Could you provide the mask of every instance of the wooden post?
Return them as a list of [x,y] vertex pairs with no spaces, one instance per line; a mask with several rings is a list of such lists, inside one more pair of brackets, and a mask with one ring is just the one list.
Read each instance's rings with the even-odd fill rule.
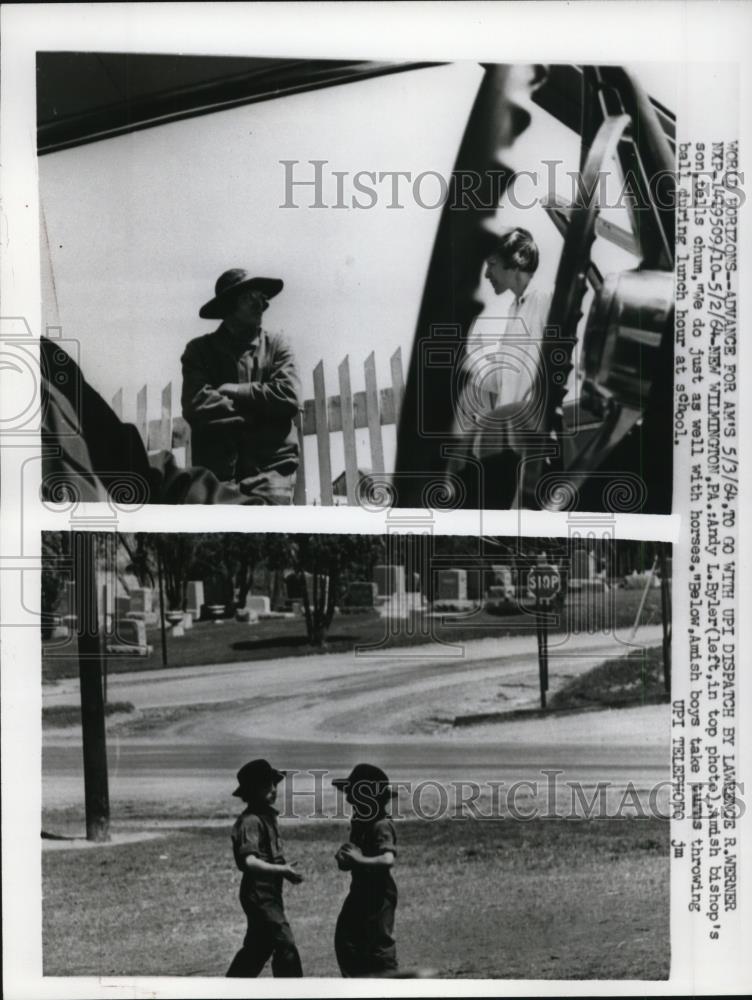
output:
[[384,474],[384,462],[383,445],[381,431],[379,401],[377,384],[374,352],[371,352],[365,362],[364,367],[366,390],[366,400],[372,471],[377,474]]
[[303,422],[303,413],[299,411],[294,421],[296,426],[299,450],[299,463],[295,483],[293,501],[295,505],[306,505],[306,489],[304,437]]
[[348,505],[357,505],[357,488],[358,472],[353,403],[349,363],[349,356],[345,356],[338,369],[341,407],[341,416],[344,450],[347,499]]
[[402,402],[404,394],[404,381],[401,352],[401,348],[397,348],[390,360],[392,382],[394,422],[398,428]]
[[147,387],[145,384],[139,391],[137,397],[137,416],[136,425],[145,447],[148,448],[147,402]]
[[168,383],[162,390],[161,401],[160,448],[170,451],[172,450],[172,383]]
[[313,377],[318,452],[321,504],[329,506],[333,505],[333,497],[327,403],[324,378],[323,361],[320,361],[314,370]]
[[102,673],[102,655],[99,625],[96,577],[96,533],[77,531],[72,533],[72,541],[81,702],[86,828],[87,841],[103,842],[109,840],[109,823],[110,815]]

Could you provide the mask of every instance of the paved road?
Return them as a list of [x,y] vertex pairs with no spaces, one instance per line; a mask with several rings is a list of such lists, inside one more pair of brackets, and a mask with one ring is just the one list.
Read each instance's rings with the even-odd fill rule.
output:
[[[426,713],[480,709],[489,698],[496,709],[529,701],[536,696],[537,658],[534,641],[526,636],[502,640],[486,639],[466,644],[462,658],[443,656],[436,648],[409,651],[413,655],[365,658],[341,654],[111,676],[109,698],[130,701],[139,709],[167,710],[165,723],[153,731],[110,737],[108,754],[113,800],[120,802],[163,802],[167,808],[194,800],[208,813],[233,803],[227,792],[234,772],[245,757],[262,755],[300,772],[289,786],[306,801],[318,780],[311,769],[344,773],[359,759],[376,759],[397,781],[448,783],[466,781],[535,782],[540,796],[550,792],[551,778],[542,769],[561,769],[555,799],[571,797],[566,781],[592,786],[602,780],[622,789],[629,782],[644,790],[667,777],[668,720],[666,706],[583,714],[423,733],[414,726]],[[43,763],[45,805],[56,807],[81,803],[83,783],[80,743],[75,733],[46,735]],[[552,651],[552,684],[625,649],[611,637],[580,637]],[[66,681],[45,692],[45,705],[77,702],[77,682]],[[651,645],[660,640],[660,629],[646,628],[638,634],[639,643]],[[169,712],[180,706],[193,706],[171,722]],[[426,788],[427,800],[437,790]]]
[[[138,709],[216,703],[246,699],[286,699],[304,693],[319,701],[343,696],[347,691],[372,707],[372,694],[395,694],[400,698],[417,693],[416,684],[424,693],[459,684],[469,685],[488,677],[497,681],[503,676],[537,683],[538,660],[535,636],[475,639],[457,647],[437,644],[388,650],[380,653],[361,655],[350,652],[161,670],[115,674],[107,681],[110,701],[128,700]],[[661,626],[641,627],[634,642],[629,644],[626,632],[615,635],[551,636],[549,642],[551,677],[559,673],[582,672],[604,659],[661,642]],[[79,704],[78,678],[70,678],[44,688],[44,706]],[[292,732],[300,733],[296,721]]]

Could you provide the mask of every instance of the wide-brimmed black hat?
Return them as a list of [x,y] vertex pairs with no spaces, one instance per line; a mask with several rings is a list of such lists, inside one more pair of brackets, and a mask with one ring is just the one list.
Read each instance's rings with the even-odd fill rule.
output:
[[219,319],[224,318],[228,307],[238,293],[245,289],[254,289],[260,291],[268,300],[282,292],[284,285],[282,279],[252,276],[248,271],[242,268],[233,268],[223,273],[218,279],[215,286],[215,296],[199,309],[199,317],[206,319]]
[[332,785],[337,788],[346,791],[351,788],[358,787],[366,789],[378,797],[387,793],[396,796],[397,792],[391,788],[391,784],[385,772],[378,766],[366,763],[359,763],[353,768],[348,777],[344,778],[337,778],[332,781]]
[[273,768],[266,759],[256,759],[244,764],[237,773],[238,788],[231,794],[237,797],[243,797],[246,793],[271,782],[275,785],[284,779],[286,772]]

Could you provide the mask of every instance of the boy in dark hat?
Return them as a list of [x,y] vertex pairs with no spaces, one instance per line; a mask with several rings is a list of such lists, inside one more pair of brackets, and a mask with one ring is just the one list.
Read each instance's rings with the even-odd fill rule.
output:
[[377,766],[358,763],[347,778],[334,780],[333,785],[345,792],[346,799],[353,809],[349,841],[341,846],[335,856],[340,870],[351,871],[351,884],[336,925],[335,948],[338,963],[343,977],[370,977],[393,976],[398,969],[394,936],[394,923],[397,900],[397,888],[391,874],[396,854],[396,835],[394,825],[386,810],[394,794],[386,774]]
[[248,921],[248,927],[243,946],[233,959],[227,977],[257,977],[271,956],[274,977],[299,977],[303,975],[299,954],[284,910],[282,892],[284,879],[297,885],[304,879],[283,856],[275,807],[276,787],[286,774],[275,769],[266,760],[258,759],[245,764],[237,774],[238,787],[233,794],[247,803],[247,807],[234,823],[232,834],[234,859],[242,874],[240,901]]
[[222,320],[217,330],[189,341],[182,357],[183,381],[181,400],[183,415],[191,428],[192,462],[211,470],[222,483],[237,483],[243,494],[259,504],[291,504],[299,461],[298,437],[294,421],[300,409],[300,384],[292,351],[281,337],[262,328],[262,317],[271,299],[283,291],[282,279],[253,276],[243,268],[233,268],[223,273],[216,282],[214,297],[199,310],[200,318]]

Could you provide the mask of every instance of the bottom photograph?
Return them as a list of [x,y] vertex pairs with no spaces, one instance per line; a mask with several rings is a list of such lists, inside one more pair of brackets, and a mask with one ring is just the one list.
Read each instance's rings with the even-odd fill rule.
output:
[[416,534],[139,533],[49,532],[42,534],[42,829],[43,969],[46,976],[127,976],[580,979],[665,979],[670,967],[669,891],[671,631],[671,545],[621,540],[580,525],[565,539]]

